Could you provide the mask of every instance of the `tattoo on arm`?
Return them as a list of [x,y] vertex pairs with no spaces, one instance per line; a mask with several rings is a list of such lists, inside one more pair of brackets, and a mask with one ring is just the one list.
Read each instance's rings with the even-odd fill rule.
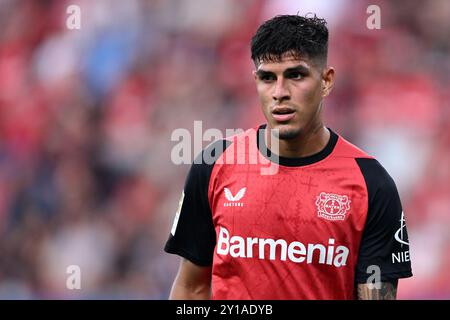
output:
[[381,287],[378,290],[374,287],[370,289],[369,284],[357,284],[357,298],[360,300],[395,300],[397,292],[397,280],[392,282],[380,282]]

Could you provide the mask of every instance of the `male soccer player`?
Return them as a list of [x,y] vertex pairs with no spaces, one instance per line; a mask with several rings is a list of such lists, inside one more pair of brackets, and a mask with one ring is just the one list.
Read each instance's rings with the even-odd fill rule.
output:
[[[404,216],[395,183],[379,162],[359,149],[325,126],[322,117],[323,99],[332,89],[336,71],[327,65],[328,32],[325,20],[314,17],[285,15],[275,17],[260,26],[251,42],[252,58],[255,64],[254,79],[267,124],[228,139],[216,142],[204,149],[190,169],[180,204],[165,250],[182,256],[181,263],[169,297],[174,299],[395,299],[398,279],[412,276],[409,254],[409,245]],[[279,143],[276,175],[262,174],[258,164],[229,163],[228,159],[238,155],[240,146],[245,146],[266,156],[270,155],[271,134],[259,135],[265,128],[275,130]]]

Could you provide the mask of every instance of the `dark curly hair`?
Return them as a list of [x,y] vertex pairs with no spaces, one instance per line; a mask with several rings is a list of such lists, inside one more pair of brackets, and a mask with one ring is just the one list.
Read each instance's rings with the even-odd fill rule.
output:
[[327,60],[328,40],[328,31],[325,20],[319,18],[315,15],[311,17],[295,15],[279,15],[261,24],[251,41],[251,57],[255,65],[259,65],[261,61],[275,62],[281,60],[281,56],[285,53],[290,53],[297,58],[304,56],[316,62],[320,65],[325,65]]

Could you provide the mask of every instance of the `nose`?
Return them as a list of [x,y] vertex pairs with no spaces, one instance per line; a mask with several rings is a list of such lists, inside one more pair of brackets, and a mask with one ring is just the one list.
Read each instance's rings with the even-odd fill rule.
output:
[[273,100],[279,103],[285,100],[289,100],[290,99],[290,95],[289,91],[286,87],[286,85],[284,80],[281,76],[277,81],[275,86],[273,94],[272,93]]

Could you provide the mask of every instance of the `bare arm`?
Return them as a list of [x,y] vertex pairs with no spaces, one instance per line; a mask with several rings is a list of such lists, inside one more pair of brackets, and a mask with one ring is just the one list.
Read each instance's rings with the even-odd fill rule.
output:
[[370,284],[357,284],[357,296],[358,300],[396,300],[397,289],[397,285],[398,281],[397,280],[392,282],[381,282],[380,285],[381,285],[379,289],[374,288],[370,288]]
[[180,266],[176,277],[173,284],[169,299],[174,300],[202,300],[211,299],[211,274],[212,268],[199,266],[186,259],[181,258]]

